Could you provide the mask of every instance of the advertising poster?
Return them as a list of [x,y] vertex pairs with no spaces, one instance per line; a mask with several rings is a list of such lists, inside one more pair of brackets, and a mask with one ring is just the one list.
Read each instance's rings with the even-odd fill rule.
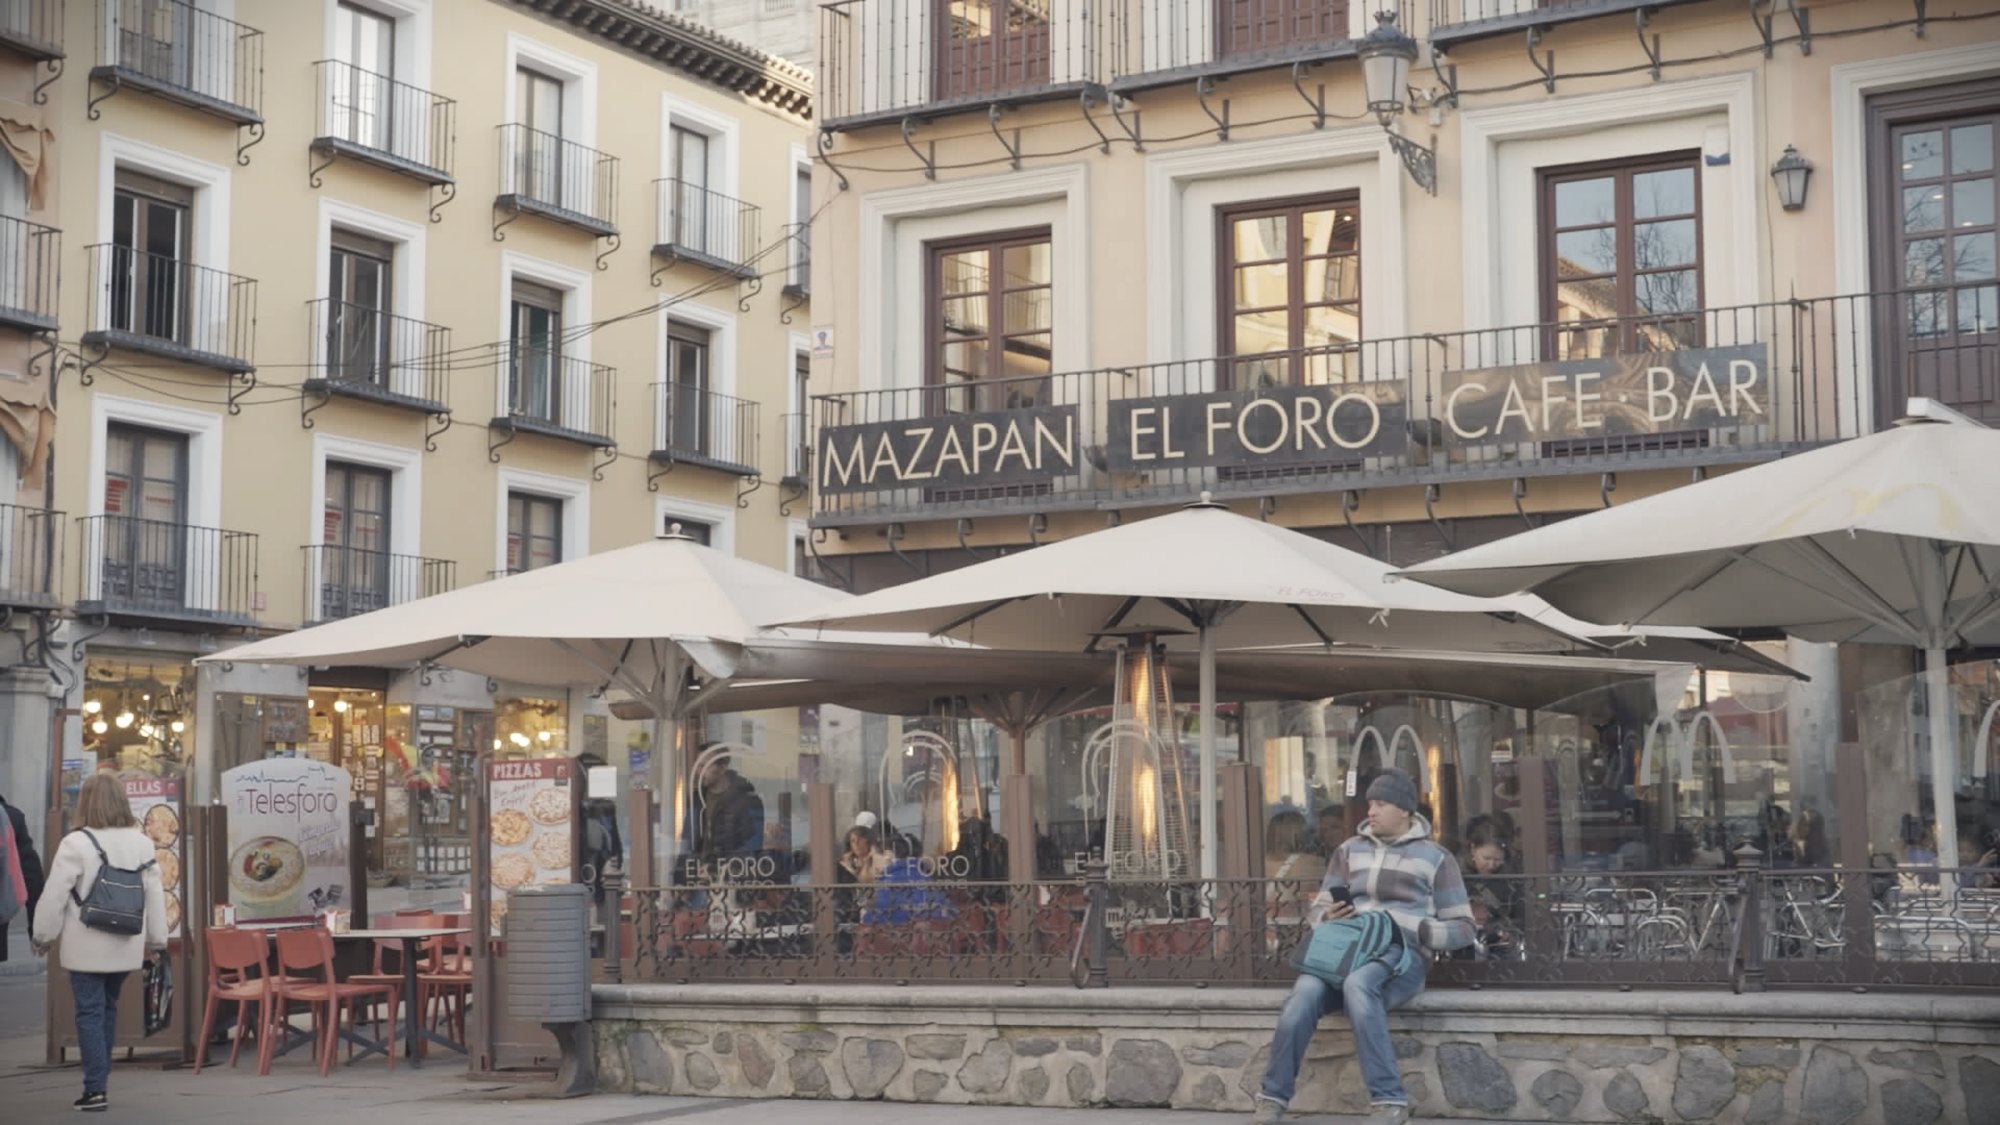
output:
[[181,783],[178,778],[156,777],[129,777],[122,781],[134,814],[155,848],[154,858],[160,872],[165,894],[166,925],[170,939],[180,937],[184,909],[181,887],[181,871],[184,851],[181,812]]
[[574,816],[577,800],[574,763],[566,757],[489,762],[488,771],[490,822],[490,933],[498,937],[507,908],[507,893],[524,886],[572,883]]
[[311,920],[320,910],[348,906],[350,774],[337,766],[304,758],[287,758],[248,763],[222,773],[221,796],[228,809],[228,891],[240,921]]

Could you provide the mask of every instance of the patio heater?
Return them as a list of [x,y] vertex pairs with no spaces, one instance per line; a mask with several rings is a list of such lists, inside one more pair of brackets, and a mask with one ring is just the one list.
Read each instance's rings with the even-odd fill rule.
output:
[[1154,875],[1166,879],[1184,876],[1195,851],[1170,683],[1158,632],[1129,633],[1117,661],[1105,828],[1105,857],[1113,874]]

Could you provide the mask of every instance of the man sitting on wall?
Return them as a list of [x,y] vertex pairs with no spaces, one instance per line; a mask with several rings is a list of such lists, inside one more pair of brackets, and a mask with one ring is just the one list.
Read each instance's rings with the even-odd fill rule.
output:
[[[1462,874],[1452,854],[1432,839],[1430,823],[1417,813],[1418,793],[1408,774],[1394,768],[1382,772],[1366,787],[1367,818],[1359,833],[1345,841],[1330,857],[1322,887],[1308,914],[1308,922],[1340,919],[1361,912],[1387,910],[1407,941],[1421,951],[1446,952],[1473,944],[1476,930]],[[1374,1111],[1363,1125],[1404,1125],[1411,1117],[1388,1029],[1386,1011],[1404,1005],[1423,990],[1428,958],[1409,957],[1401,971],[1378,959],[1351,972],[1338,990],[1314,975],[1301,975],[1284,1003],[1269,1054],[1269,1063],[1255,1104],[1254,1121],[1262,1125],[1279,1123],[1295,1091],[1298,1073],[1319,1020],[1330,1011],[1345,1010],[1353,1030],[1357,1054]]]

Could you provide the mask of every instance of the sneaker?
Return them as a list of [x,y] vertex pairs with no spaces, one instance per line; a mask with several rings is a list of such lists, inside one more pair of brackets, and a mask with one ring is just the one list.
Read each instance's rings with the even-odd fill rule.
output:
[[1377,1104],[1372,1107],[1373,1111],[1362,1123],[1362,1125],[1406,1125],[1411,1119],[1409,1106],[1402,1104]]
[[1259,1094],[1254,1100],[1253,1125],[1277,1125],[1282,1121],[1287,1107],[1282,1103]]
[[92,1112],[99,1112],[108,1110],[108,1095],[104,1092],[86,1092],[72,1104],[77,1111]]

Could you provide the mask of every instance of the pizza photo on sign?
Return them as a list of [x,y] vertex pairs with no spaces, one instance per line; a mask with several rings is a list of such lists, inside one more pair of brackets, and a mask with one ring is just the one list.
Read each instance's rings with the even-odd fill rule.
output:
[[516,809],[502,809],[494,814],[492,825],[492,839],[497,846],[510,847],[525,843],[535,827],[528,815]]

